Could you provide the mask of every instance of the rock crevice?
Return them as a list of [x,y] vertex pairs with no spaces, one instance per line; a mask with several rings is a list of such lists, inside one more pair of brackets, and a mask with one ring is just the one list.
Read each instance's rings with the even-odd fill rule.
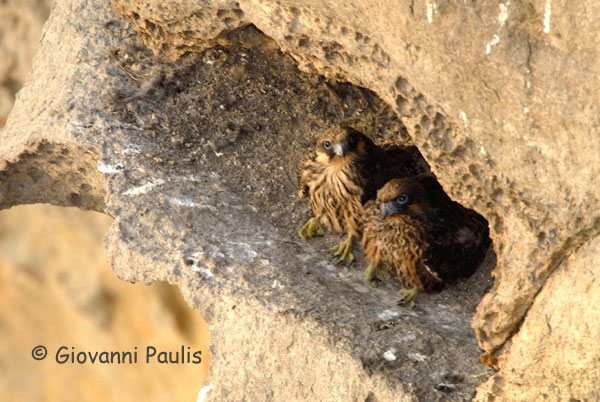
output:
[[[30,78],[0,136],[0,208],[22,203],[45,202],[101,210],[116,218],[106,239],[115,272],[123,279],[146,282],[165,280],[179,284],[189,303],[203,312],[215,332],[213,375],[234,379],[243,367],[232,367],[232,358],[259,365],[271,348],[257,342],[237,351],[230,330],[240,318],[240,305],[254,305],[268,327],[282,333],[269,339],[273,349],[283,351],[298,338],[315,337],[324,357],[353,368],[342,378],[332,373],[331,384],[343,378],[349,383],[336,397],[388,399],[395,391],[408,398],[467,400],[491,372],[478,362],[479,345],[502,370],[480,387],[479,399],[512,395],[524,383],[535,383],[551,398],[560,399],[577,379],[567,363],[552,362],[553,377],[531,371],[527,342],[535,343],[546,360],[565,341],[573,351],[578,341],[567,335],[569,319],[557,321],[545,344],[527,337],[545,325],[543,310],[558,315],[566,309],[590,313],[584,299],[554,304],[549,291],[565,296],[556,282],[570,266],[576,266],[568,286],[589,295],[583,261],[590,261],[598,235],[600,202],[594,179],[600,175],[599,101],[592,94],[600,84],[594,44],[600,6],[589,0],[572,7],[553,2],[550,14],[541,4],[524,2],[488,5],[444,2],[378,4],[351,2],[193,1],[109,2],[128,22],[98,0],[79,5],[69,0],[57,0]],[[470,279],[420,301],[417,313],[395,308],[392,283],[374,291],[364,286],[359,268],[343,267],[327,258],[327,248],[338,240],[333,236],[306,246],[294,237],[295,230],[311,213],[295,196],[293,169],[316,133],[348,117],[372,137],[416,144],[451,197],[488,218],[498,264],[491,252],[484,267]],[[282,363],[268,358],[267,368],[248,384],[270,382],[275,400],[292,391],[292,380],[273,374],[281,371]],[[317,364],[317,355],[307,354],[308,361],[293,353],[285,359],[286,371],[304,373],[299,365]],[[588,397],[595,378],[591,372],[585,385],[574,387],[572,397]],[[308,382],[324,398],[331,389],[314,377]],[[256,318],[245,323],[248,332],[265,334]],[[211,391],[215,400],[226,394],[224,385]],[[586,334],[600,334],[599,324],[591,322]],[[495,265],[493,287],[487,273]],[[300,389],[294,396],[306,399],[310,396]],[[258,391],[249,384],[244,396]]]

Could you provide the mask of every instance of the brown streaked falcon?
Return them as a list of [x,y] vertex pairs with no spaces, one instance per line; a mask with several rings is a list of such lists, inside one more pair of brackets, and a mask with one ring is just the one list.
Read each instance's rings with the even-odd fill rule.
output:
[[432,292],[440,290],[447,281],[471,275],[482,261],[491,242],[487,222],[483,217],[453,201],[446,195],[433,175],[421,175],[412,177],[391,180],[378,191],[377,201],[371,201],[365,206],[364,223],[362,242],[369,265],[365,272],[365,279],[371,286],[376,286],[378,270],[385,269],[398,279],[407,289],[402,289],[403,296],[400,303],[413,305],[418,291]]
[[324,235],[323,225],[337,232],[343,232],[348,234],[347,238],[335,247],[337,255],[344,261],[347,257],[351,262],[354,258],[351,252],[353,238],[358,237],[362,229],[363,204],[376,196],[377,190],[391,178],[411,175],[419,162],[424,161],[415,146],[400,146],[385,144],[383,148],[376,145],[367,136],[348,126],[336,126],[323,132],[309,153],[302,159],[297,171],[299,190],[299,197],[309,199],[315,217],[310,219],[299,231],[299,235],[305,241],[316,234]]

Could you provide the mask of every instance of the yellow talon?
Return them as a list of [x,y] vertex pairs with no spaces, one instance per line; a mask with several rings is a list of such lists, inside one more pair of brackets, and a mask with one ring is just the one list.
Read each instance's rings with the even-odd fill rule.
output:
[[336,246],[332,247],[337,251],[333,254],[340,257],[341,261],[348,259],[349,261],[353,261],[354,257],[351,251],[352,247],[352,242],[353,238],[352,234],[348,234],[347,238]]
[[370,264],[366,269],[364,273],[365,280],[369,285],[373,287],[377,287],[380,280],[377,276],[377,271],[379,270],[379,266],[375,264]]
[[300,237],[303,241],[306,241],[314,236],[316,231],[316,235],[323,236],[325,233],[324,229],[317,218],[313,217],[307,221],[305,225],[300,229],[298,233]]
[[408,289],[404,288],[399,291],[401,297],[398,301],[399,306],[400,305],[407,305],[411,308],[415,308],[415,301],[418,294],[418,290],[416,287],[412,287],[414,288]]

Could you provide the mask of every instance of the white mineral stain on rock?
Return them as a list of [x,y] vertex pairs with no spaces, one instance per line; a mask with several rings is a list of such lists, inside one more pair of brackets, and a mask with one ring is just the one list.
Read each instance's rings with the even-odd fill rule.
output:
[[215,213],[219,210],[215,206],[197,201],[191,198],[185,197],[181,198],[175,197],[171,197],[167,199],[168,203],[174,206],[178,206],[182,207],[193,208],[207,209]]
[[115,174],[119,172],[119,171],[123,169],[123,166],[119,164],[113,165],[108,165],[100,163],[99,162],[97,170],[101,172],[101,173],[106,174]]
[[408,355],[410,359],[415,360],[413,361],[423,362],[425,361],[427,357],[426,356],[419,353],[411,353]]
[[405,342],[414,341],[416,338],[417,337],[413,334],[408,334],[398,339],[398,342],[402,343]]
[[501,25],[505,25],[504,24],[508,18],[508,6],[510,5],[510,1],[507,1],[506,4],[500,3],[500,13],[498,17],[498,21],[499,21]]
[[123,155],[129,155],[140,154],[140,150],[133,148],[127,148],[121,151],[122,156]]
[[500,37],[496,34],[494,34],[492,41],[491,41],[487,44],[486,45],[486,54],[490,54],[491,52],[491,48],[500,42]]
[[165,183],[163,179],[150,178],[146,184],[132,188],[124,192],[123,195],[128,196],[132,196],[144,194],[148,193],[152,189]]
[[549,33],[550,29],[550,23],[552,10],[551,12],[551,0],[546,0],[545,4],[544,17],[544,33]]
[[220,249],[230,258],[238,260],[252,260],[256,258],[259,254],[254,249],[269,247],[273,242],[269,240],[264,240],[250,243],[235,241],[229,241],[225,243],[222,243]]
[[247,258],[253,259],[256,258],[258,254],[249,244],[245,243],[239,243],[239,245],[241,249],[245,255],[246,259]]
[[319,265],[326,269],[330,271],[335,271],[337,270],[336,266],[329,262],[320,262]]
[[204,279],[210,279],[214,278],[214,275],[210,269],[202,268],[199,267],[195,265],[192,266],[192,271],[199,273]]
[[177,181],[185,181],[198,182],[202,182],[206,181],[206,177],[197,175],[184,176],[178,175],[174,175],[176,176],[172,176],[172,180]]
[[177,206],[190,207],[202,207],[203,205],[191,199],[187,198],[169,198],[168,201],[171,204]]
[[397,351],[395,348],[391,348],[383,354],[383,358],[387,361],[394,361],[398,358],[397,357],[396,355]]
[[427,19],[429,23],[431,23],[433,19],[433,13],[437,6],[436,4],[429,1],[428,0],[426,4],[427,12]]
[[[500,30],[504,26],[508,18],[508,6],[511,2],[507,0],[506,4],[500,3],[499,8],[500,6],[500,11],[498,16],[498,20],[500,24]],[[490,54],[493,46],[497,45],[500,41],[500,37],[497,32],[493,37],[491,41],[486,44],[486,54]]]
[[205,385],[200,391],[198,395],[197,402],[204,402],[208,392],[211,390],[211,386],[209,385]]
[[398,317],[400,314],[394,310],[388,309],[379,314],[378,317],[380,320],[385,321]]

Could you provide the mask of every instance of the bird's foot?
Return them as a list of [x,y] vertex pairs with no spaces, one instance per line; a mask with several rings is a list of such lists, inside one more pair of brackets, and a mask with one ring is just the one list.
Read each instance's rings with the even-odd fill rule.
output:
[[298,231],[300,238],[304,241],[306,241],[314,236],[316,231],[316,235],[323,236],[325,233],[324,229],[317,218],[313,217],[314,218],[309,219],[303,227]]
[[333,254],[339,257],[341,261],[348,259],[350,262],[354,260],[354,256],[351,252],[352,246],[352,242],[353,238],[352,234],[348,234],[347,238],[336,246],[332,247],[337,251]]
[[366,269],[364,273],[365,280],[369,285],[373,287],[378,287],[378,282],[382,281],[377,277],[377,273],[379,269],[379,266],[375,264],[370,264]]
[[410,289],[403,288],[399,292],[401,296],[397,303],[400,305],[407,305],[411,308],[415,308],[415,301],[418,294],[418,288],[414,287]]

